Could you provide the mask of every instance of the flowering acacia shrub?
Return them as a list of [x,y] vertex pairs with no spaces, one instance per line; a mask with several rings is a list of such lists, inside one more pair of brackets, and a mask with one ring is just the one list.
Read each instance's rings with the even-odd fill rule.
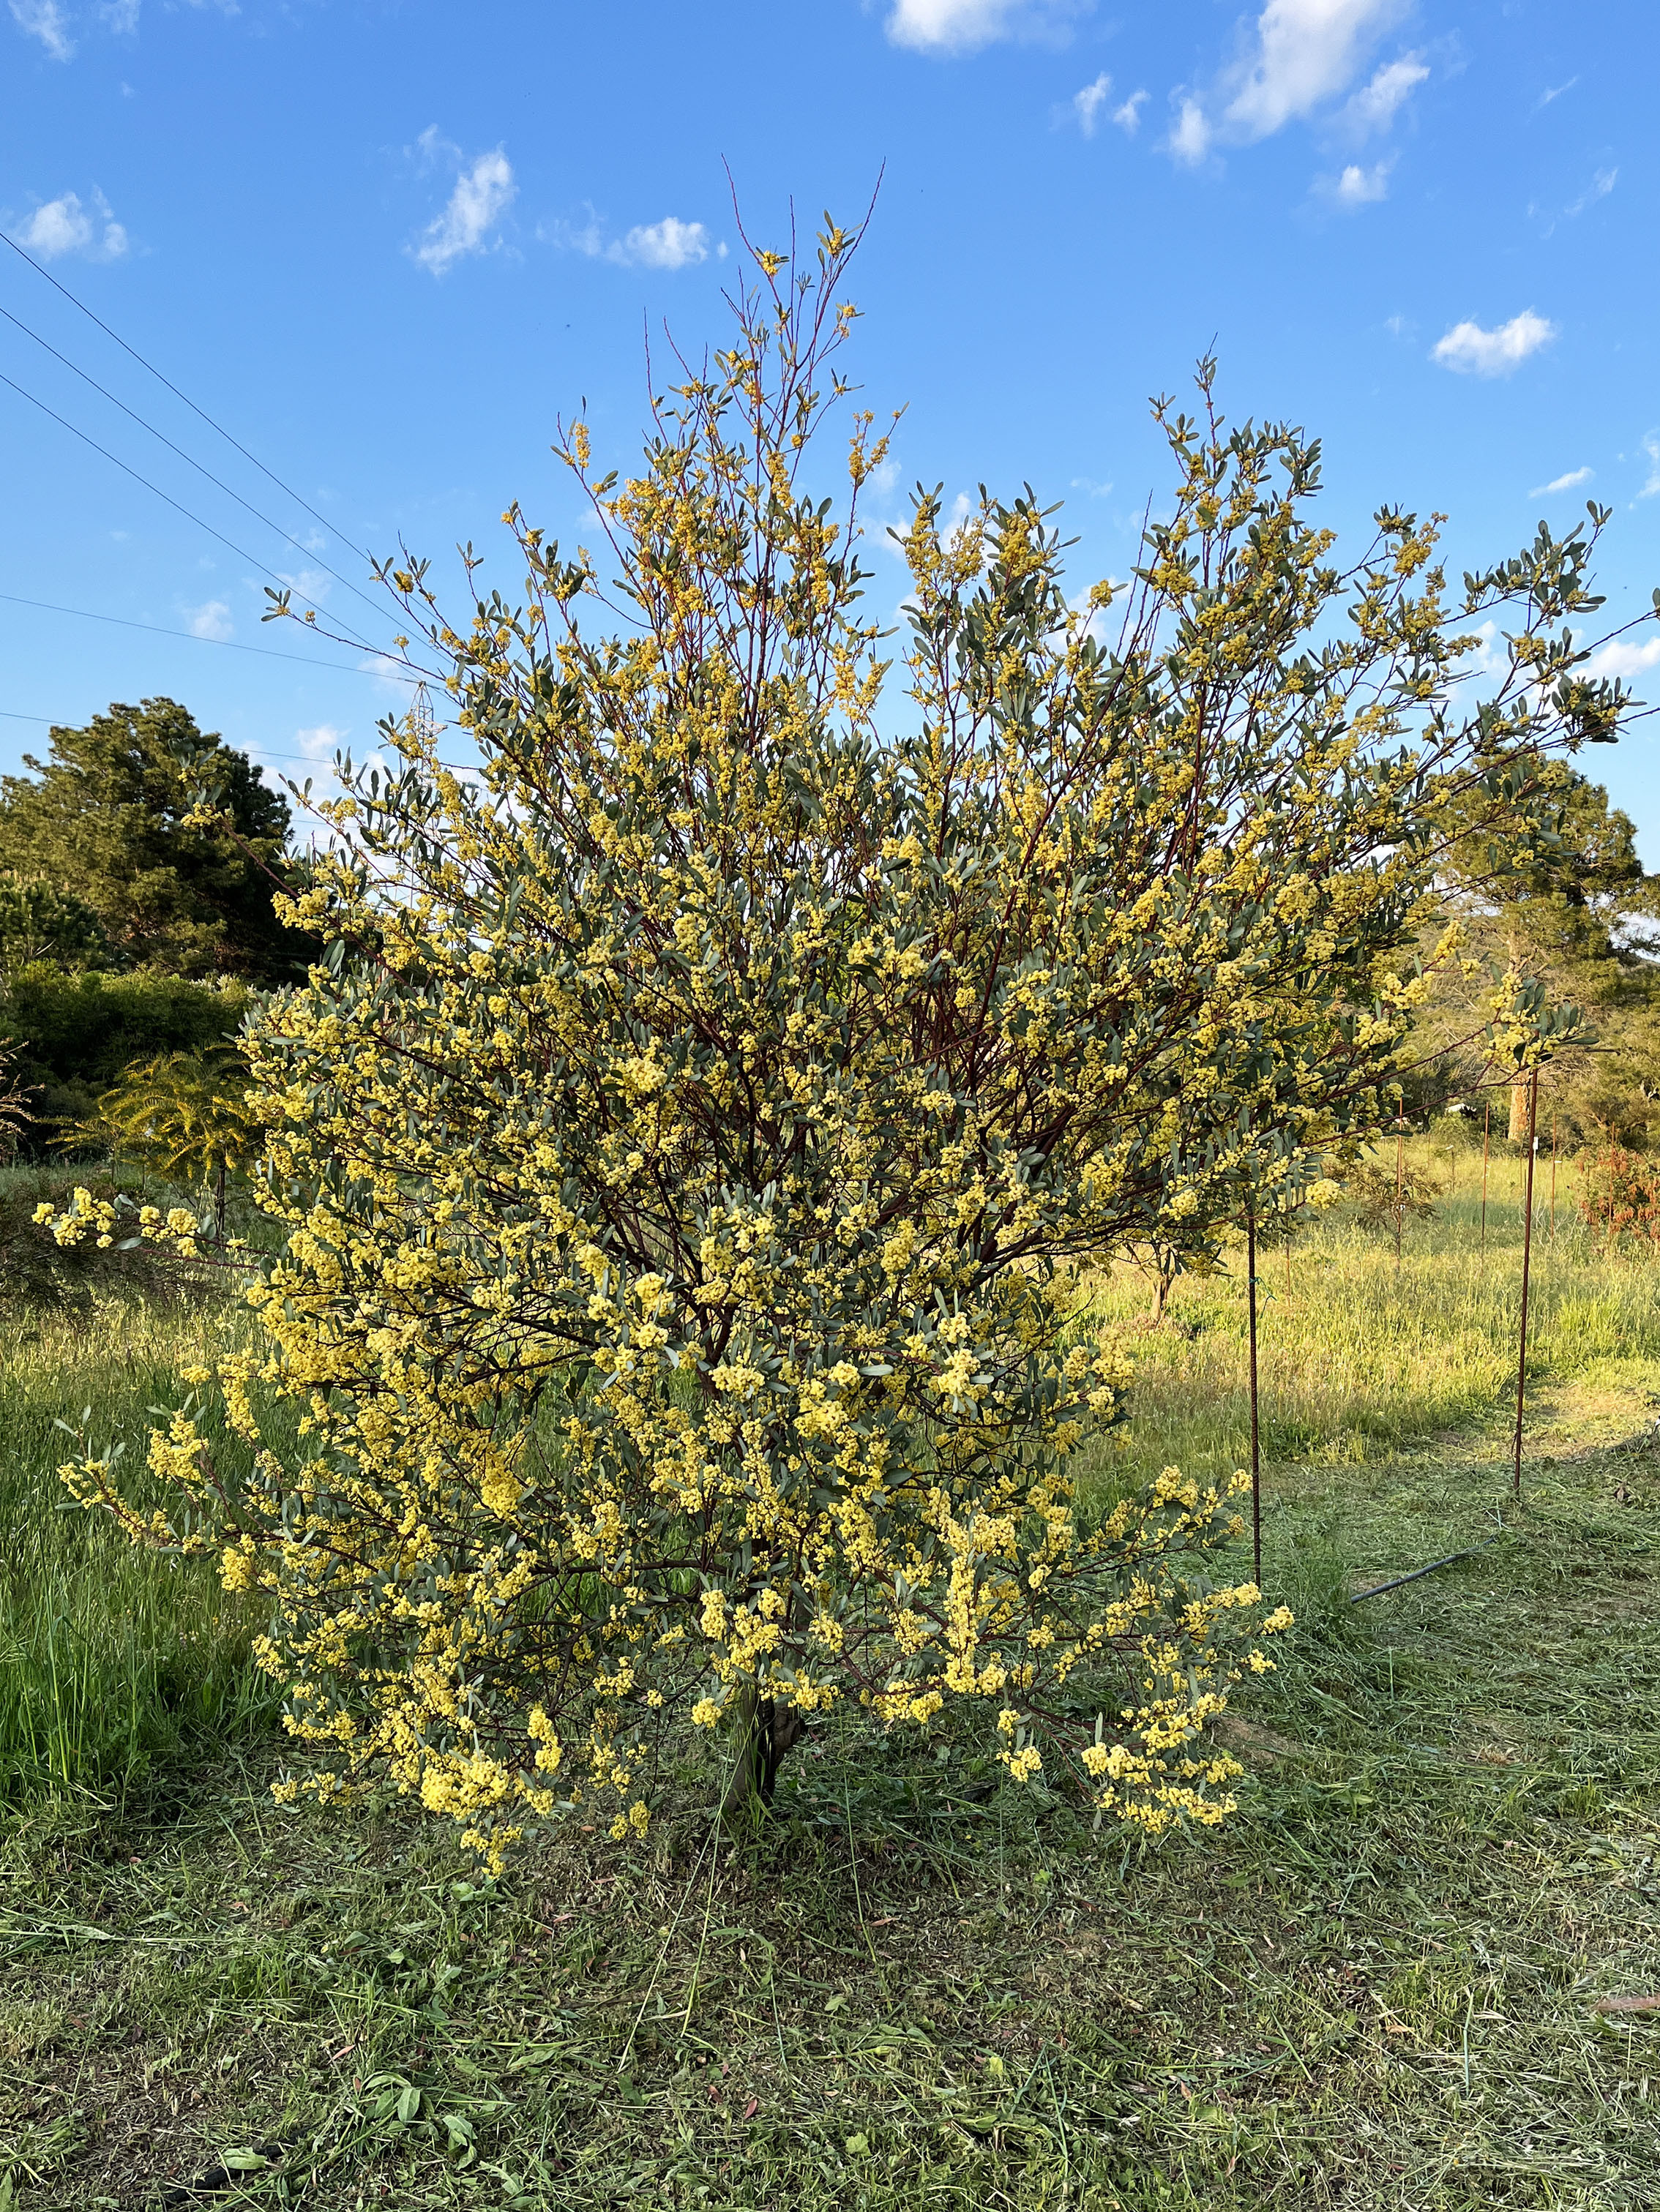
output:
[[[1212,1248],[1251,1193],[1267,1212],[1317,1180],[1323,1148],[1371,1130],[1421,977],[1398,971],[1450,799],[1518,817],[1536,748],[1617,713],[1530,612],[1511,676],[1475,717],[1450,713],[1455,659],[1428,529],[1389,514],[1360,568],[1341,574],[1304,516],[1317,456],[1294,432],[1166,418],[1178,481],[1172,518],[1152,529],[1116,645],[1098,642],[1113,592],[1068,604],[1055,537],[1030,497],[949,532],[924,495],[902,540],[912,577],[911,708],[893,716],[857,553],[857,499],[885,450],[868,416],[854,420],[845,511],[818,497],[807,465],[850,313],[834,296],[852,240],[832,232],[806,270],[763,253],[731,349],[661,401],[641,475],[593,480],[580,423],[562,451],[593,495],[603,550],[568,559],[513,512],[524,600],[476,592],[470,628],[450,627],[418,562],[387,568],[483,762],[470,785],[416,722],[387,733],[402,762],[326,807],[337,838],[290,919],[332,941],[306,987],[263,1010],[247,1038],[268,1129],[262,1200],[289,1234],[252,1288],[266,1344],[213,1377],[229,1420],[257,1445],[254,1480],[232,1492],[189,1407],[151,1449],[185,1503],[152,1537],[221,1550],[226,1578],[276,1600],[266,1662],[291,1686],[289,1728],[326,1757],[304,1785],[325,1794],[380,1771],[498,1856],[526,1823],[577,1803],[643,1829],[655,1746],[675,1726],[727,1729],[739,1788],[763,1796],[800,1728],[848,1698],[891,1724],[927,1725],[950,1700],[981,1702],[1015,1778],[1067,1765],[1100,1812],[1153,1830],[1220,1817],[1235,1768],[1199,1739],[1268,1630],[1254,1587],[1213,1581],[1208,1558],[1237,1524],[1231,1498],[1177,1474],[1093,1523],[1072,1493],[1070,1454],[1119,1405],[1124,1371],[1069,1291],[1072,1263],[1152,1238]],[[1554,618],[1584,599],[1574,540],[1502,586]],[[303,1405],[307,1455],[295,1465],[258,1445],[272,1395]],[[71,1479],[122,1510],[109,1468],[91,1456]]]

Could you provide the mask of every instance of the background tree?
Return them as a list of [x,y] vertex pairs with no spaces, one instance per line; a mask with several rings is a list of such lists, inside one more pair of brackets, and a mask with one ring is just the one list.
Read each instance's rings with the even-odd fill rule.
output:
[[15,875],[0,876],[0,971],[6,975],[27,965],[42,963],[75,974],[102,969],[112,964],[112,949],[96,914],[83,900],[47,881]]
[[[185,708],[159,697],[136,707],[117,704],[82,728],[53,726],[47,762],[24,757],[33,776],[0,779],[0,866],[71,895],[92,910],[111,945],[126,963],[186,976],[234,975],[263,984],[293,980],[316,948],[277,918],[272,892],[294,880],[288,849],[290,820],[287,800],[267,787],[246,755],[200,732]],[[205,826],[191,818],[192,807],[204,787],[216,793],[220,819]]]
[[[1511,612],[1508,665],[1468,703],[1431,527],[1393,509],[1347,568],[1310,518],[1319,451],[1293,428],[1222,422],[1204,369],[1197,419],[1163,408],[1176,484],[1112,626],[1113,588],[1068,594],[1058,536],[1030,494],[948,531],[926,493],[903,540],[912,577],[909,708],[891,702],[857,551],[856,498],[884,447],[857,417],[842,509],[822,496],[812,443],[852,313],[835,299],[852,239],[830,233],[815,269],[761,253],[731,349],[661,399],[641,474],[592,480],[583,425],[563,450],[593,496],[605,557],[566,559],[514,513],[524,601],[479,595],[457,629],[413,559],[388,567],[482,753],[480,787],[458,781],[414,724],[387,732],[404,767],[330,806],[337,836],[295,917],[333,938],[329,960],[258,1018],[250,1043],[271,1125],[262,1198],[289,1234],[252,1291],[268,1341],[222,1370],[229,1419],[258,1437],[265,1392],[304,1401],[304,1461],[263,1451],[238,1489],[188,1411],[151,1448],[190,1505],[168,1529],[125,1504],[95,1456],[76,1479],[152,1538],[222,1547],[227,1582],[270,1590],[281,1620],[266,1650],[325,1794],[383,1771],[491,1853],[561,1807],[605,1805],[618,1835],[643,1826],[654,1746],[672,1724],[721,1729],[759,1797],[801,1725],[846,1699],[898,1726],[977,1700],[1013,1777],[1067,1776],[1101,1813],[1154,1829],[1223,1811],[1230,1766],[1196,1739],[1255,1650],[1256,1592],[1208,1578],[1231,1506],[1177,1474],[1098,1522],[1073,1498],[1071,1454],[1116,1406],[1120,1363],[1072,1291],[1072,1263],[1153,1243],[1213,1252],[1244,1210],[1288,1209],[1394,1108],[1389,1083],[1421,984],[1411,949],[1447,844],[1472,823],[1525,834],[1550,752],[1617,728],[1624,695],[1580,674],[1591,530],[1470,580],[1458,613]],[[1535,1048],[1539,994],[1512,976],[1486,1013],[1505,1050]]]
[[[1610,805],[1605,789],[1560,759],[1546,765],[1540,778],[1548,799],[1528,840],[1498,839],[1473,828],[1449,849],[1434,928],[1455,919],[1477,968],[1473,976],[1449,968],[1421,1022],[1420,1042],[1426,1064],[1414,1088],[1420,1108],[1472,1091],[1483,1079],[1482,1053],[1472,1046],[1492,969],[1511,968],[1535,978],[1554,1002],[1572,1002],[1583,1013],[1586,1034],[1554,1054],[1541,1083],[1541,1128],[1555,1115],[1563,1138],[1581,1144],[1610,1133],[1640,1146],[1660,1132],[1660,878],[1645,873],[1628,816]],[[1495,1128],[1512,1142],[1526,1139],[1528,1085],[1523,1080],[1494,1100]]]

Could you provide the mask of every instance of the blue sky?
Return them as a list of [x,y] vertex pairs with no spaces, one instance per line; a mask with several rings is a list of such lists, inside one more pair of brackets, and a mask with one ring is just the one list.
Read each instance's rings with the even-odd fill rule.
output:
[[[1660,578],[1660,289],[1655,286],[1654,0],[1273,0],[1265,7],[1048,0],[812,0],[791,5],[318,0],[6,0],[0,12],[0,228],[282,480],[273,483],[15,253],[0,254],[1,375],[0,439],[6,497],[0,575],[0,767],[46,742],[40,718],[77,721],[111,700],[166,691],[272,768],[302,774],[343,740],[361,751],[398,693],[364,650],[338,650],[258,620],[271,572],[294,578],[374,648],[392,629],[342,583],[401,537],[444,565],[458,539],[492,545],[511,499],[556,536],[576,537],[580,514],[548,451],[556,415],[587,402],[598,456],[626,465],[639,447],[646,336],[719,340],[737,243],[724,161],[753,236],[779,242],[789,216],[855,217],[885,175],[853,289],[865,312],[852,362],[870,404],[906,407],[884,520],[915,479],[1064,499],[1079,585],[1127,570],[1145,502],[1168,482],[1145,405],[1214,343],[1228,411],[1292,418],[1325,441],[1329,518],[1354,543],[1379,501],[1445,510],[1454,570],[1512,551],[1542,515],[1564,528],[1593,495],[1614,509],[1602,565],[1610,621],[1639,612]],[[1660,865],[1660,739],[1642,733],[1590,763],[1637,819],[1650,866]],[[1660,631],[1609,663],[1660,692]],[[261,521],[153,436],[148,423],[261,512]],[[132,629],[15,604],[22,599],[119,617]],[[897,606],[900,572],[880,553],[877,588]]]

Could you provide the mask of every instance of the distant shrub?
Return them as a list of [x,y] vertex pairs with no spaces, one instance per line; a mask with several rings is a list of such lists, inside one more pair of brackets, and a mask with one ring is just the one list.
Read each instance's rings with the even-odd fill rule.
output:
[[100,1094],[117,1083],[129,1066],[172,1053],[196,1054],[222,1044],[236,1032],[252,1000],[246,986],[209,984],[153,974],[71,973],[44,961],[23,964],[8,977],[0,997],[0,1028],[16,1042],[18,1079],[35,1091],[34,1109],[43,1132],[93,1116]]
[[13,1320],[33,1313],[89,1313],[97,1295],[173,1297],[184,1294],[202,1273],[180,1264],[178,1254],[124,1237],[101,1250],[93,1238],[63,1246],[33,1218],[43,1202],[60,1206],[70,1200],[76,1184],[88,1188],[94,1199],[114,1199],[120,1186],[115,1178],[54,1168],[25,1167],[0,1171],[0,1316]]
[[1660,1160],[1646,1158],[1611,1139],[1580,1163],[1581,1192],[1578,1203],[1581,1218],[1588,1225],[1609,1240],[1629,1236],[1643,1237],[1651,1243],[1660,1243]]

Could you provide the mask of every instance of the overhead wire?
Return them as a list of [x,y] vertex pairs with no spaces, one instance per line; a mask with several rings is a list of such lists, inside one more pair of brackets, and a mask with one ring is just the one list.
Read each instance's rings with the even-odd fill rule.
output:
[[[256,769],[263,759],[289,761],[319,769],[332,767],[331,762],[315,754],[296,753],[268,747],[254,739],[248,746],[227,749],[245,751]],[[50,728],[80,728],[81,725],[70,720],[49,718],[9,710],[0,710],[0,719],[20,720]],[[463,775],[477,773],[477,763],[441,762],[437,764]],[[379,745],[368,747],[363,757],[367,763],[380,750]],[[455,726],[442,722],[435,726],[446,729]],[[350,748],[343,747],[338,750],[350,752]]]
[[321,659],[313,655],[297,655],[275,648],[260,647],[88,610],[42,602],[7,592],[0,592],[1,603],[132,629],[167,637],[291,661],[341,673],[357,673],[412,685],[427,679],[381,669]]
[[[319,613],[326,611],[317,600],[288,585],[281,574],[211,525],[13,379],[0,371],[0,384],[4,384],[123,471],[237,555],[238,558],[257,568]],[[381,650],[348,631],[351,641],[368,652]]]
[[[0,231],[0,240],[174,397],[301,508],[370,567],[370,556],[343,532],[335,520],[322,514],[9,235]],[[0,307],[0,313],[252,514],[349,588],[377,614],[384,611],[356,585],[277,524],[9,311]],[[14,380],[0,373],[1,381],[252,566],[282,585],[286,580]],[[406,677],[386,670],[346,669],[343,665],[143,623],[0,592],[0,601],[64,614],[347,672],[389,675],[390,680],[419,684],[427,674],[406,660],[413,673]],[[348,631],[347,640],[386,663],[394,657]],[[47,718],[0,709],[0,719],[24,720],[48,727],[57,726]],[[314,756],[277,752],[261,748],[269,757],[320,767]],[[326,612],[315,599],[289,586],[292,594],[319,613]]]
[[380,618],[386,619],[386,611],[325,559],[316,550],[303,544],[231,487],[9,309],[0,306],[0,315],[27,336],[232,500],[360,599]]
[[337,524],[315,508],[160,370],[8,234],[0,231],[0,240],[150,374],[313,519],[332,532],[366,563],[370,557],[340,531]]

